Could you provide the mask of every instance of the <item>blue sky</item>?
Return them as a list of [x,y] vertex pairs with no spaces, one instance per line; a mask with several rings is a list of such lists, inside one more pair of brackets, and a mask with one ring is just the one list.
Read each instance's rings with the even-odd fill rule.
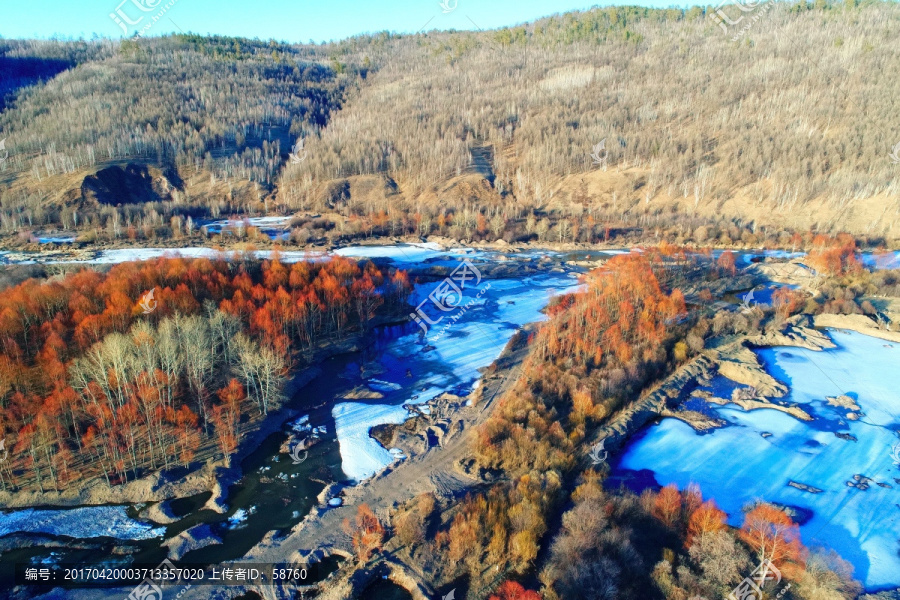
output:
[[[229,35],[294,42],[329,41],[361,33],[378,31],[415,32],[421,29],[486,29],[515,24],[560,12],[590,8],[598,3],[579,0],[203,0],[123,0],[72,0],[0,0],[0,36],[7,38],[90,37],[94,35],[117,38],[125,33],[109,15],[119,9],[120,19],[129,34],[151,23],[152,18],[165,11],[144,35],[159,35],[178,31]],[[673,2],[660,0],[639,0],[628,2],[607,2],[603,4],[638,4],[650,6],[670,6]],[[440,5],[442,1],[452,10],[446,13]],[[138,23],[133,26],[122,18]]]

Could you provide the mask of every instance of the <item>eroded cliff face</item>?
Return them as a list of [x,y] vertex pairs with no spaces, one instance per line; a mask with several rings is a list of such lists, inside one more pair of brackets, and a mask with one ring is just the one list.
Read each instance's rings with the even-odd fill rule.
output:
[[108,205],[133,204],[171,200],[172,191],[181,187],[181,182],[173,168],[164,172],[156,168],[140,164],[130,163],[123,166],[113,166],[102,169],[84,179],[80,189],[84,201]]

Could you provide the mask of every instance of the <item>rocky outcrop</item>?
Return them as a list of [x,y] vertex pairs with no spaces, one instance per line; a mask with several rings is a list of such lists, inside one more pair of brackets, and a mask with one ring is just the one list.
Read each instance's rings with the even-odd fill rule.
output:
[[754,388],[758,395],[769,397],[784,397],[788,392],[788,388],[765,371],[756,354],[742,343],[735,343],[720,349],[710,351],[711,358],[718,364],[718,370],[721,375],[738,383]]
[[702,354],[679,368],[657,388],[645,397],[619,413],[597,436],[597,440],[605,440],[607,450],[617,448],[625,442],[627,438],[647,423],[663,414],[663,412],[675,407],[690,393],[691,383],[699,379],[708,379],[715,363],[708,357]]
[[[746,411],[766,408],[781,411],[803,421],[809,421],[813,418],[798,405],[775,402],[770,399],[784,397],[789,392],[788,387],[767,373],[755,352],[745,345],[746,339],[715,349],[711,349],[681,367],[651,393],[622,411],[598,434],[595,441],[604,440],[607,449],[616,449],[631,435],[653,419],[664,417],[676,418],[690,425],[700,433],[726,425],[724,421],[698,411],[679,409],[682,403],[689,395],[719,405],[734,403]],[[697,390],[697,385],[707,385],[716,373],[745,386],[746,393],[739,393],[730,399],[718,398],[706,390]],[[793,331],[797,336],[790,345],[802,344],[812,349],[821,349],[824,341],[818,332],[807,328]]]
[[208,524],[202,524],[191,528],[167,540],[164,544],[169,547],[168,558],[172,560],[179,560],[188,552],[209,546],[222,543],[221,539],[213,533]]
[[141,514],[141,517],[160,524],[170,524],[179,520],[171,510],[168,500],[149,505]]
[[776,410],[783,412],[803,421],[812,421],[813,417],[796,405],[785,405],[772,402],[764,398],[743,399],[739,398],[732,398],[731,402],[740,406],[743,410],[748,411],[760,409],[769,409]]
[[237,477],[227,469],[217,467],[216,472],[217,476],[215,482],[210,488],[212,495],[202,508],[211,510],[220,514],[226,513],[228,509],[227,502],[227,492],[229,485],[237,481]]
[[853,398],[845,395],[841,395],[836,397],[826,397],[826,402],[832,406],[845,408],[851,411],[858,411],[862,409],[860,407]]
[[397,585],[405,589],[413,600],[429,600],[435,596],[433,590],[426,589],[419,578],[399,561],[391,557],[384,555],[378,561],[366,568],[352,568],[348,567],[340,572],[328,582],[328,586],[324,586],[317,597],[323,600],[344,600],[367,597],[365,593],[367,588],[379,578],[388,579]]
[[860,596],[858,600],[900,600],[900,588],[892,590],[880,592],[876,594],[868,594]]
[[885,330],[887,329],[880,329],[875,321],[864,315],[848,315],[826,314],[820,314],[815,316],[814,321],[816,327],[829,327],[839,329],[847,329],[888,341],[900,343],[900,332]]
[[780,330],[769,330],[762,334],[748,337],[747,342],[752,345],[758,347],[791,346],[804,348],[815,351],[837,347],[827,334],[812,328],[814,323],[808,316],[798,315],[789,319]]
[[160,171],[146,165],[132,163],[124,166],[113,166],[102,169],[84,178],[81,188],[82,199],[87,202],[94,202],[107,205],[130,204],[171,200],[172,191],[181,187],[176,173]]
[[811,493],[816,494],[822,493],[823,490],[806,484],[800,483],[791,480],[786,484],[797,489]]
[[400,562],[386,557],[384,561],[390,571],[389,578],[393,582],[406,590],[412,596],[413,600],[429,600],[431,597],[430,590],[425,589],[420,583],[420,579]]
[[699,432],[703,432],[721,427],[727,424],[726,420],[712,418],[698,411],[684,410],[670,410],[666,409],[660,412],[660,416],[674,418],[683,421]]

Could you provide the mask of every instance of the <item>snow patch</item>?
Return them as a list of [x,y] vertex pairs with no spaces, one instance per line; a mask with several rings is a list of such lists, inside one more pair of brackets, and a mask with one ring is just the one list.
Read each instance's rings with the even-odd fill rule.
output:
[[343,402],[335,405],[332,410],[342,462],[342,469],[349,478],[358,481],[366,479],[390,464],[394,460],[390,452],[369,435],[370,428],[378,424],[400,424],[409,416],[409,412],[401,406],[397,406]]
[[341,248],[334,251],[334,255],[357,258],[388,258],[396,262],[422,262],[430,258],[434,258],[444,254],[442,247],[435,243],[417,243],[413,244],[402,244],[378,246],[353,246]]

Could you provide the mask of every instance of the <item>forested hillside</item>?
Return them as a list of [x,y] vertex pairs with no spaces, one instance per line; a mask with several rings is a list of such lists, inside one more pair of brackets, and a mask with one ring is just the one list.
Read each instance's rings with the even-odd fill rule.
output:
[[[898,196],[891,150],[900,140],[900,121],[892,102],[900,93],[900,58],[891,48],[900,27],[900,10],[894,2],[834,3],[771,3],[747,32],[724,32],[707,9],[604,8],[552,17],[527,25],[495,31],[361,36],[330,45],[311,46],[183,35],[151,40],[50,43],[3,42],[1,69],[18,74],[0,122],[10,156],[1,167],[3,233],[59,227],[86,232],[93,238],[162,238],[199,233],[183,226],[184,218],[283,211],[321,214],[325,221],[292,238],[297,243],[384,234],[440,234],[459,239],[601,241],[624,231],[665,235],[677,241],[782,243],[784,230],[829,232],[845,230],[883,244],[897,239]],[[24,67],[40,57],[42,77],[66,69],[46,83],[19,87],[42,79]],[[95,172],[131,165],[126,175]],[[304,146],[291,160],[291,149],[302,137]]]
[[82,42],[62,44],[49,41],[0,40],[0,73],[4,74],[0,82],[0,111],[5,110],[7,100],[13,99],[17,90],[52,78],[63,71],[90,60],[97,60],[110,52],[111,47],[92,43]]
[[170,226],[167,216],[244,211],[270,194],[295,137],[312,134],[327,123],[330,113],[341,105],[348,86],[364,73],[341,75],[321,61],[315,49],[234,39],[179,36],[159,40],[87,43],[93,58],[85,60],[85,43],[18,44],[7,49],[3,66],[11,69],[42,54],[61,56],[50,64],[73,65],[45,85],[22,89],[0,116],[0,126],[11,154],[3,166],[3,224],[6,231],[55,224],[68,228],[98,228],[114,222],[122,232],[130,225]]
[[[896,4],[777,4],[737,43],[701,11],[608,8],[547,19],[528,26],[481,34],[435,34],[397,45],[397,55],[309,146],[310,160],[286,170],[282,181],[299,182],[296,190],[283,185],[292,205],[321,207],[334,196],[321,182],[348,177],[350,191],[366,191],[355,175],[385,175],[394,180],[384,194],[371,193],[357,204],[359,211],[407,206],[432,220],[444,210],[478,207],[509,221],[535,210],[576,218],[584,214],[598,221],[638,226],[699,223],[698,217],[807,229],[812,227],[897,236],[898,195],[895,181],[898,166],[888,156],[900,137],[900,125],[892,105],[900,90],[898,55],[890,49],[900,17]],[[568,230],[539,236],[555,241],[578,237]],[[475,229],[473,217],[457,238]]]

